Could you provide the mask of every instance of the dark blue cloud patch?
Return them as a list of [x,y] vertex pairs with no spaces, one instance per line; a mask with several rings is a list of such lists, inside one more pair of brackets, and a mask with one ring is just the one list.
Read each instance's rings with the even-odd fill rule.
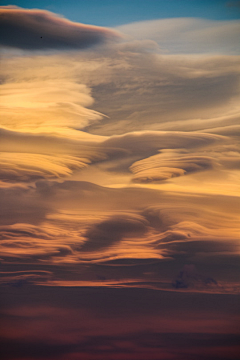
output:
[[1,39],[0,44],[5,47],[19,48],[25,50],[61,50],[66,49],[70,50],[79,49],[84,49],[104,42],[108,40],[116,39],[119,35],[112,30],[105,28],[95,26],[72,22],[49,11],[33,9],[25,9],[13,7],[0,7],[0,23]]

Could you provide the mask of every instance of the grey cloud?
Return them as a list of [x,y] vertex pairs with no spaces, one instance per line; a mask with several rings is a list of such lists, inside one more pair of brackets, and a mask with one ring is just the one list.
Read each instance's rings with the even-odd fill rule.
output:
[[0,208],[0,224],[5,225],[10,225],[16,223],[23,223],[34,224],[36,225],[40,223],[44,220],[46,215],[52,206],[48,203],[43,201],[36,193],[34,187],[26,187],[19,185],[13,186],[0,188],[1,207]]
[[123,135],[115,136],[111,137],[102,143],[102,147],[117,149],[123,149],[129,152],[130,155],[147,156],[155,154],[162,149],[176,149],[181,148],[192,149],[206,146],[219,141],[223,141],[225,139],[219,135],[209,134],[206,136],[207,134],[195,133],[182,132],[178,132],[144,131],[135,132],[127,133]]
[[160,49],[159,48],[158,44],[155,41],[151,40],[132,40],[134,41],[130,41],[122,43],[118,45],[118,48],[120,52],[130,53],[143,53],[155,51]]
[[32,9],[23,9],[15,7],[0,7],[0,29],[2,34],[0,43],[2,46],[13,47],[28,50],[69,49],[83,49],[98,44],[102,43],[107,40],[111,40],[116,39],[119,35],[115,31],[105,28],[104,28],[72,22],[48,11]]
[[111,245],[120,241],[125,237],[132,237],[141,236],[146,233],[147,229],[147,221],[143,218],[141,216],[128,214],[124,214],[122,215],[116,215],[109,218],[89,228],[85,234],[86,241],[81,248],[81,251],[94,251],[111,246]]
[[154,248],[163,251],[164,256],[171,256],[175,258],[181,257],[184,258],[212,256],[225,255],[233,254],[239,251],[238,241],[236,232],[230,233],[231,229],[238,227],[237,222],[237,217],[233,215],[229,218],[227,214],[222,213],[220,209],[210,210],[209,207],[205,208],[192,199],[188,201],[186,199],[179,203],[176,197],[175,203],[163,200],[161,205],[157,205],[146,208],[141,214],[145,217],[154,233],[151,244]]
[[159,208],[159,206],[151,206],[146,208],[145,208],[141,214],[145,217],[151,227],[155,229],[160,232],[164,232],[168,230],[170,226],[174,224],[175,222],[173,217],[165,210],[164,209],[164,205],[163,208]]
[[[100,212],[117,210],[127,212],[129,211],[143,209],[149,206],[161,203],[167,204],[168,201],[173,202],[181,203],[183,200],[181,196],[177,197],[171,193],[167,193],[161,190],[157,191],[150,189],[127,187],[119,189],[101,186],[85,181],[80,181],[66,180],[62,182],[42,180],[36,182],[36,195],[34,190],[34,194],[41,199],[44,199],[46,203],[55,203],[60,207],[68,208],[72,210],[77,209],[100,211]],[[198,200],[202,207],[201,199],[190,198],[192,199],[188,201],[198,202]],[[211,206],[211,203],[208,198],[203,201]]]
[[[173,257],[181,256],[184,258],[190,258],[198,255],[205,256],[214,256],[214,254],[219,255],[220,253],[228,255],[238,250],[238,245],[236,240],[230,238],[228,239],[224,239],[220,240],[219,238],[213,236],[209,236],[207,233],[201,237],[202,236],[192,236],[191,232],[185,235],[184,232],[182,233],[182,239],[175,237],[175,233],[172,233],[172,238],[170,242],[168,241],[166,245],[166,248]],[[163,237],[162,241],[164,242],[165,240]],[[185,236],[184,240],[183,238]]]
[[[116,49],[115,54],[109,54],[108,62],[103,57],[101,67],[101,71],[89,73],[88,79],[79,69],[79,76],[86,79],[87,83],[92,87],[96,110],[107,115],[100,123],[88,125],[85,129],[92,133],[106,135],[121,134],[137,130],[197,130],[211,127],[211,121],[216,128],[218,122],[223,122],[224,113],[228,118],[230,102],[236,106],[236,114],[238,113],[239,75],[239,60],[237,56],[208,56],[200,58],[192,57],[134,53],[122,52],[118,53]],[[225,123],[229,125],[229,120],[225,119]],[[112,102],[108,102],[111,95]],[[235,124],[239,124],[236,118]]]
[[226,252],[232,253],[237,252],[239,246],[238,245],[236,240],[232,240],[225,241],[225,239],[219,239],[213,240],[209,239],[205,243],[204,240],[197,240],[193,243],[191,244],[191,241],[187,246],[190,253],[191,251],[191,245],[192,245],[193,251],[200,253],[222,253]]
[[[230,116],[226,114],[222,116],[212,117],[201,119],[193,119],[178,121],[173,121],[161,124],[159,127],[159,130],[192,131],[196,131],[213,133],[222,135],[233,136],[238,136],[239,132],[239,115],[237,111],[235,114]],[[233,129],[236,129],[235,135]]]
[[196,267],[193,265],[185,265],[184,267],[179,273],[176,279],[172,282],[173,287],[177,289],[182,288],[199,288],[218,287],[218,285],[217,281],[210,277],[202,274],[198,273]]
[[159,45],[161,49],[173,53],[230,53],[234,54],[239,53],[239,45],[238,41],[240,33],[240,26],[238,20],[231,20],[227,21],[202,19],[198,18],[170,18],[168,19],[162,19],[138,22],[133,23],[120,26],[117,29],[126,34],[139,40],[150,39],[156,41]]
[[127,187],[123,188],[110,188],[98,185],[85,181],[69,181],[58,182],[40,181],[36,183],[36,195],[34,190],[24,191],[33,195],[44,198],[46,202],[56,202],[61,208],[61,204],[67,208],[74,209],[90,209],[98,211],[113,211],[113,209],[121,211],[123,210],[128,211],[143,209],[150,206],[157,206],[167,212],[171,211],[171,216],[177,216],[178,221],[194,221],[200,210],[203,223],[207,220],[214,223],[221,219],[221,223],[226,223],[231,227],[233,227],[239,204],[239,200],[237,196],[223,196],[216,194],[206,195],[190,194],[186,198],[186,194],[172,191],[168,192],[144,188]]

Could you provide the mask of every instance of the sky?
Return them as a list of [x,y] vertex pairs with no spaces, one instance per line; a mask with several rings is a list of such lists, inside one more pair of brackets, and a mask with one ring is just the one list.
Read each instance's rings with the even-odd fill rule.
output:
[[0,276],[0,341],[3,360],[135,360],[201,360],[238,360],[240,351],[239,342],[240,266],[240,117],[239,84],[240,62],[240,1],[161,0],[115,1],[36,1],[1,2],[0,11],[1,49],[0,92]]
[[[55,0],[51,1],[47,0],[35,0],[34,2],[30,0],[18,0],[13,4],[23,8],[36,8],[48,10],[64,16],[73,21],[102,26],[108,26],[112,27],[138,21],[150,20],[164,18],[195,17],[216,20],[231,20],[240,18],[240,12],[239,1],[215,0],[161,0],[107,0],[68,0]],[[6,1],[1,1],[1,5],[9,5],[10,3]]]

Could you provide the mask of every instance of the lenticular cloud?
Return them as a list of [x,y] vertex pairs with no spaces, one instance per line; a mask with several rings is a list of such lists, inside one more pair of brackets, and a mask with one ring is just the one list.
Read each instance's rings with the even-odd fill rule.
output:
[[0,7],[0,28],[2,34],[0,44],[3,46],[23,49],[26,50],[63,50],[84,49],[102,43],[106,41],[115,39],[119,36],[115,31],[105,28],[77,23],[70,21],[48,11],[35,9],[31,10],[22,9],[17,7]]

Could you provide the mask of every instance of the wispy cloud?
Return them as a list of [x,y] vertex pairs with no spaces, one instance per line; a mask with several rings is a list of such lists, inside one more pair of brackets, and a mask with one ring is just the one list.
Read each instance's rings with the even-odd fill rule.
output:
[[[217,53],[239,54],[239,44],[238,40],[240,33],[240,25],[238,20],[212,20],[197,18],[191,18],[171,18],[137,22],[120,26],[117,29],[135,39],[143,40],[146,39],[151,39],[158,43],[162,51],[173,53],[186,53],[190,54]],[[238,2],[231,2],[233,6],[238,6]]]

